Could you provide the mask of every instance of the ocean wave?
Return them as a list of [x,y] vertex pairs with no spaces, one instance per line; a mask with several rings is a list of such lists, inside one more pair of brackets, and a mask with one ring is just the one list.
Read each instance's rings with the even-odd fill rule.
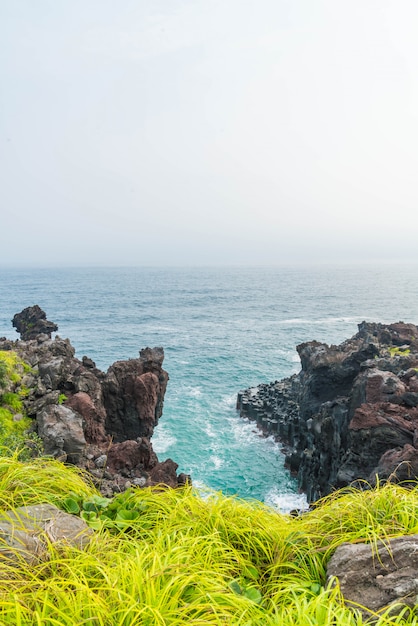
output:
[[177,439],[170,430],[167,426],[160,424],[155,428],[152,438],[152,444],[154,449],[157,454],[161,454],[165,453],[173,446],[177,443]]
[[213,438],[219,437],[218,436],[218,434],[214,429],[211,423],[206,423],[204,427],[204,431],[208,437]]
[[215,469],[220,469],[224,464],[224,460],[219,457],[215,455],[211,455],[209,459],[213,464]]
[[307,510],[309,505],[308,504],[305,494],[293,493],[285,493],[275,486],[266,493],[264,500],[265,504],[284,514],[288,513],[293,510]]
[[356,316],[354,317],[325,317],[317,319],[301,318],[293,318],[282,320],[278,320],[274,323],[277,325],[306,325],[311,326],[311,325],[334,324],[340,323],[349,324],[355,324],[359,323],[365,319],[363,316]]

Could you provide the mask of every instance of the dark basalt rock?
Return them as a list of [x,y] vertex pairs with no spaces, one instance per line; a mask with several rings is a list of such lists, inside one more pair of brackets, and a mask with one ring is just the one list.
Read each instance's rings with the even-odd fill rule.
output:
[[300,489],[305,491],[309,500],[313,501],[339,487],[345,486],[361,479],[374,483],[377,477],[401,480],[408,474],[410,479],[417,478],[415,457],[409,448],[418,445],[418,328],[412,324],[397,323],[388,325],[362,322],[355,336],[338,346],[332,346],[314,341],[297,346],[302,366],[301,372],[289,378],[242,391],[238,395],[237,406],[242,416],[254,419],[265,433],[271,434],[286,445],[286,466],[297,476]]
[[23,375],[22,382],[29,391],[25,401],[25,413],[34,419],[33,426],[43,441],[46,454],[77,465],[90,471],[104,493],[108,495],[132,485],[142,486],[159,482],[172,486],[185,483],[185,478],[176,474],[177,465],[171,459],[160,463],[152,447],[150,439],[162,413],[168,375],[162,367],[164,352],[162,348],[146,348],[140,352],[139,358],[114,363],[106,373],[100,371],[92,360],[84,356],[81,361],[75,357],[75,351],[68,339],[51,338],[51,332],[58,329],[56,325],[47,321],[45,313],[36,305],[14,316],[13,322],[22,334],[22,339],[15,342],[0,338],[0,350],[14,350],[33,370]]
[[58,326],[54,323],[47,320],[45,312],[37,305],[25,308],[22,312],[14,315],[12,322],[13,325],[20,334],[23,340],[28,340],[35,339],[40,335],[45,335],[49,338],[51,337],[51,333],[58,330]]
[[110,367],[102,383],[103,401],[106,412],[106,431],[118,442],[139,437],[150,437],[162,414],[163,400],[168,380],[168,375],[161,367],[163,355],[162,348],[147,351],[159,354],[158,360],[140,358],[117,362]]

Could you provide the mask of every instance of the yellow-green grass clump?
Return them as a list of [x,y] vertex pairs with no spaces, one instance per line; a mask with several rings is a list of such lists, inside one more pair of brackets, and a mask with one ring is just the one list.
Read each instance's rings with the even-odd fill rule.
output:
[[[203,498],[191,487],[177,490],[131,490],[106,502],[80,472],[53,461],[39,459],[23,464],[16,457],[0,459],[0,500],[2,510],[26,504],[49,502],[66,509],[71,502],[88,503],[87,512],[94,501],[98,503],[95,536],[85,551],[69,547],[49,548],[49,559],[30,567],[13,567],[0,559],[0,623],[17,625],[68,626],[87,624],[94,626],[167,626],[193,625],[288,626],[358,626],[364,623],[361,617],[345,606],[337,586],[326,586],[326,565],[335,548],[344,541],[369,541],[418,532],[418,491],[390,485],[363,492],[348,490],[324,499],[310,512],[298,517],[282,515],[257,502],[246,502],[214,492]],[[410,611],[399,616],[379,615],[375,623],[381,626],[418,623]]]

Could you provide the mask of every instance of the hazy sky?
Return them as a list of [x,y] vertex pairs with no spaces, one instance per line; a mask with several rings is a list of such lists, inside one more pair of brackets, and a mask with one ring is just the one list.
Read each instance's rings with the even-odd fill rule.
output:
[[418,0],[0,0],[0,172],[0,265],[159,265],[258,264],[376,259],[418,259]]

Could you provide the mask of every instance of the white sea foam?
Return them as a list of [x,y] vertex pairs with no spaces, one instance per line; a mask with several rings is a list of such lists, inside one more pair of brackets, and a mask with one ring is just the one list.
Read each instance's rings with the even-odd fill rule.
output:
[[224,461],[220,457],[213,455],[210,457],[210,461],[214,464],[215,469],[219,469],[224,465]]
[[211,438],[216,438],[218,435],[215,431],[211,423],[206,423],[204,427],[204,432]]
[[157,454],[162,454],[167,452],[170,448],[176,444],[177,439],[168,427],[160,423],[155,429],[152,439],[152,444],[154,449]]
[[253,440],[256,437],[261,435],[261,431],[257,427],[255,423],[247,419],[243,418],[238,419],[234,418],[229,418],[228,422],[233,438],[240,444],[247,444]]
[[325,324],[344,323],[346,324],[351,323],[356,324],[362,321],[364,319],[357,316],[355,317],[334,317],[314,319],[302,318],[292,318],[283,320],[279,320],[275,323],[278,325],[308,325],[306,326],[315,325]]
[[226,395],[222,397],[220,403],[223,408],[235,408],[236,405],[237,393],[233,393],[233,394]]
[[272,487],[267,493],[264,499],[265,503],[281,513],[286,514],[293,510],[305,510],[308,508],[308,504],[305,494],[287,493],[280,492],[278,487]]

